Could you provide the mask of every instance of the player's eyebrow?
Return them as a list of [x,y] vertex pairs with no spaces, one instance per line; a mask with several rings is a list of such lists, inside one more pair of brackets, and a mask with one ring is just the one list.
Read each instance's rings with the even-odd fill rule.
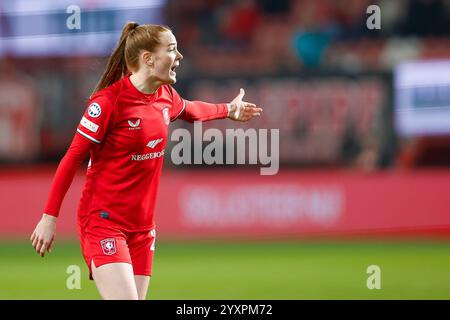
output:
[[177,45],[177,43],[169,43],[168,46],[173,45]]

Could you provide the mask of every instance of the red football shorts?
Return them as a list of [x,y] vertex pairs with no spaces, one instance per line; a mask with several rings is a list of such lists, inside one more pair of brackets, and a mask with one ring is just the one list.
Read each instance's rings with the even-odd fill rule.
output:
[[89,269],[89,276],[92,281],[92,276],[91,263],[93,262],[96,268],[109,263],[123,262],[132,264],[134,275],[141,275],[152,276],[152,265],[155,246],[155,228],[149,231],[139,232],[127,232],[111,226],[97,225],[89,223],[83,230],[79,227],[79,235],[82,253]]

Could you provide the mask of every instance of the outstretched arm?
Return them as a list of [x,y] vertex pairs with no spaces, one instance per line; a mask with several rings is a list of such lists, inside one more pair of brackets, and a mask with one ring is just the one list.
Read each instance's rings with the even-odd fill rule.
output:
[[191,101],[183,99],[177,95],[178,105],[181,105],[181,111],[171,120],[174,121],[177,117],[190,122],[199,121],[205,121],[217,119],[229,118],[236,121],[247,121],[254,117],[259,116],[263,110],[254,104],[242,100],[245,94],[245,90],[241,88],[239,94],[229,103],[215,104],[199,101]]
[[75,174],[78,168],[84,160],[91,149],[92,143],[77,133],[74,138],[67,152],[60,162],[55,174],[50,190],[47,202],[45,206],[44,213],[41,219],[37,225],[30,238],[33,246],[43,258],[46,251],[50,252],[54,238],[56,227],[56,222],[63,199],[69,188],[73,180]]
[[200,121],[205,121],[217,119],[222,119],[228,117],[228,106],[224,103],[220,104],[216,104],[199,101],[191,101],[183,99],[184,105],[184,110],[181,111],[179,118],[189,122]]

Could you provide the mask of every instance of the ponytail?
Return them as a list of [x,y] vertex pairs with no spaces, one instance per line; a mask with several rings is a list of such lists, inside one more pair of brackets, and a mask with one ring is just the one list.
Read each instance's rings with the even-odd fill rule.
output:
[[128,22],[124,27],[120,38],[116,47],[108,60],[107,65],[103,73],[101,78],[97,84],[93,94],[107,87],[117,81],[121,79],[127,72],[127,67],[125,59],[125,48],[128,36],[134,29],[140,25],[134,22]]

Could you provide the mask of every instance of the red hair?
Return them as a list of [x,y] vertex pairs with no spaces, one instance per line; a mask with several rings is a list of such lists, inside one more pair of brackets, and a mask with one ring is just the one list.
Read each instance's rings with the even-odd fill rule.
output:
[[153,52],[160,43],[160,34],[172,30],[166,26],[149,24],[139,25],[134,22],[127,22],[123,28],[121,36],[116,47],[109,58],[105,69],[102,76],[97,84],[93,94],[107,87],[120,79],[129,72],[136,71],[139,67],[139,55],[142,50]]

